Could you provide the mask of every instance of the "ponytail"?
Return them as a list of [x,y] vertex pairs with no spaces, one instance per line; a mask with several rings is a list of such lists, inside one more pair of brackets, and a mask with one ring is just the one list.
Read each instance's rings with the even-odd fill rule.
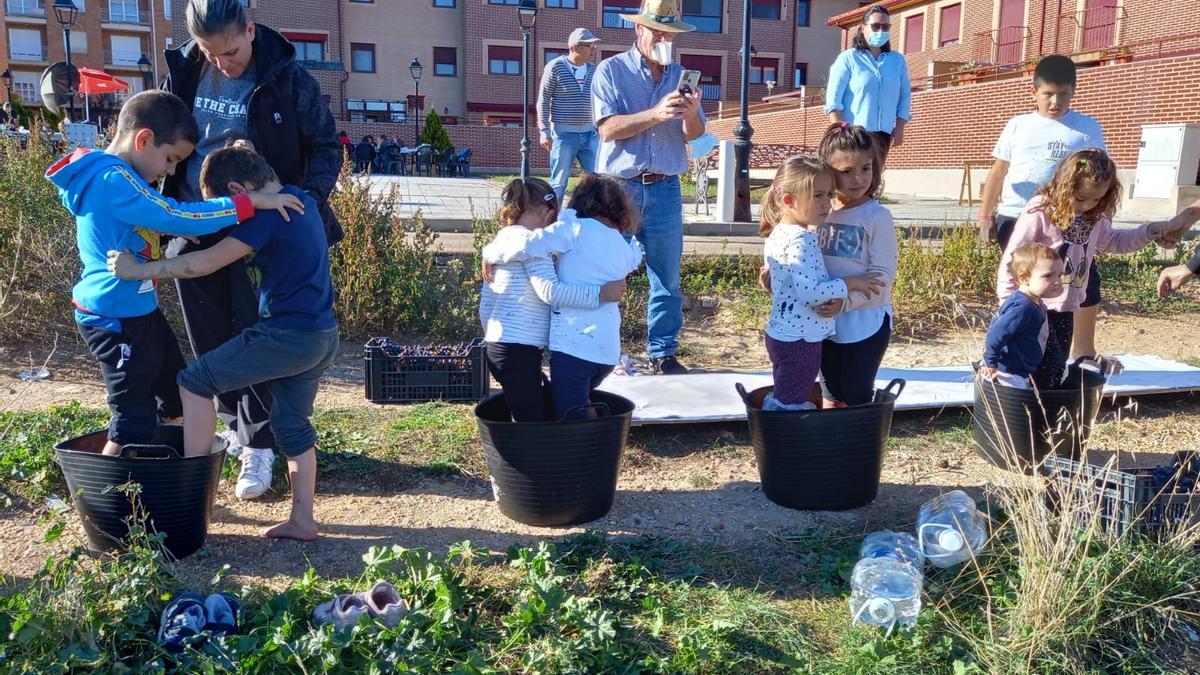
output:
[[523,216],[527,209],[540,205],[546,206],[556,212],[558,207],[556,195],[552,187],[545,181],[539,178],[528,178],[524,180],[517,178],[507,184],[502,193],[502,205],[500,209],[499,217],[503,224],[508,225],[514,224]]
[[819,175],[829,173],[829,169],[820,159],[810,156],[794,156],[785,160],[778,169],[774,180],[761,204],[760,236],[767,237],[782,220],[785,194],[791,195],[796,202],[804,202],[812,199],[815,178]]

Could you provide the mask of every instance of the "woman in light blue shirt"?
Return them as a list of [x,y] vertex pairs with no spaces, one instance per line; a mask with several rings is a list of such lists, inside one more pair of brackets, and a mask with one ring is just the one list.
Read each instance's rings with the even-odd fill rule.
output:
[[885,161],[890,147],[903,145],[905,124],[910,120],[911,83],[905,58],[890,49],[890,15],[887,9],[878,4],[867,9],[852,39],[852,48],[841,53],[832,65],[827,86],[825,111],[833,123],[844,121],[864,128],[873,133],[880,146],[881,161]]

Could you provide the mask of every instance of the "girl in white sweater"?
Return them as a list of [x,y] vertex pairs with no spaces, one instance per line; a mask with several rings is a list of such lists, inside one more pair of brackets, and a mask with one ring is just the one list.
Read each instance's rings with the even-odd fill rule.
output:
[[[558,279],[552,259],[547,256],[524,256],[520,259],[495,265],[481,292],[480,317],[485,333],[487,362],[490,372],[503,389],[513,420],[520,422],[549,420],[551,412],[542,369],[542,350],[548,345],[551,307],[596,310],[606,303],[614,310],[625,289],[624,279],[602,283],[564,283]],[[487,247],[493,250],[521,251],[530,234],[552,223],[559,213],[556,196],[550,185],[541,179],[530,178],[525,180],[515,179],[507,185],[502,195],[501,221],[507,224]]]

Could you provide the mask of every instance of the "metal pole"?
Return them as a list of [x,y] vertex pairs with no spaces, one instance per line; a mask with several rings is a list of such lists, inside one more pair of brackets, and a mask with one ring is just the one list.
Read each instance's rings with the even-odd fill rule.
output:
[[74,101],[76,81],[76,75],[75,70],[72,64],[71,54],[70,29],[66,27],[63,28],[66,55],[65,59],[68,72],[68,87],[70,98],[68,106],[68,117],[74,122]]
[[735,184],[734,222],[751,223],[750,186],[749,169],[753,129],[750,125],[748,117],[751,32],[751,0],[743,0],[742,55],[742,69],[740,99],[740,121],[734,132],[736,138],[734,150],[736,171]]
[[415,130],[414,141],[414,147],[418,147],[420,144],[420,122],[419,118],[420,112],[419,83],[419,79],[415,79],[415,92],[413,109],[414,115],[414,126]]
[[521,162],[521,179],[524,180],[529,177],[530,169],[529,155],[530,145],[528,131],[529,117],[528,113],[529,101],[529,75],[528,71],[529,57],[529,29],[523,29],[522,78],[523,78],[522,119]]

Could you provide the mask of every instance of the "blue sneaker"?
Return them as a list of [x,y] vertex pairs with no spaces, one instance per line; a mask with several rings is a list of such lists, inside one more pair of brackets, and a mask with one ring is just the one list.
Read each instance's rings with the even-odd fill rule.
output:
[[215,593],[208,596],[204,601],[204,608],[207,620],[204,626],[204,630],[209,631],[214,635],[238,634],[238,617],[240,609],[240,604],[236,597],[228,593]]
[[202,597],[198,593],[187,592],[175,597],[164,609],[161,616],[160,628],[157,640],[169,653],[181,653],[186,645],[186,640],[204,630],[206,622],[205,609]]

